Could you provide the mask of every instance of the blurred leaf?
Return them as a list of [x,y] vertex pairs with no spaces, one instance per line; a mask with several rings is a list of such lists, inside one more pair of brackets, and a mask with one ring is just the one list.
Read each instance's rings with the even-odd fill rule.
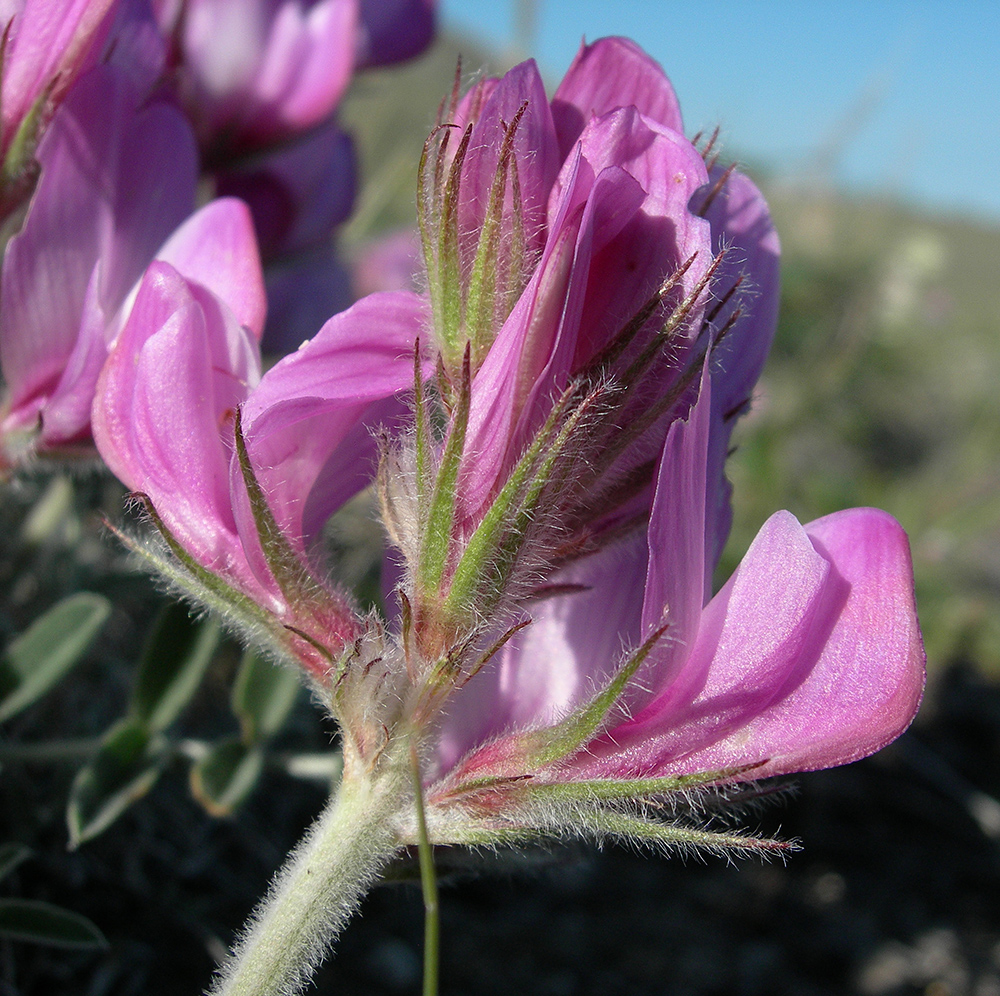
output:
[[191,770],[191,790],[197,799],[212,816],[228,816],[245,801],[257,783],[263,767],[263,751],[257,746],[248,746],[237,738],[218,742]]
[[58,533],[65,536],[67,532],[77,532],[69,524],[79,522],[74,507],[74,497],[75,491],[72,478],[68,476],[56,476],[51,479],[40,498],[36,501],[21,525],[20,538],[30,544],[42,544],[50,540]]
[[18,899],[0,899],[0,935],[10,938],[62,947],[82,949],[91,948],[105,948],[109,945],[100,930],[85,917],[44,902]]
[[0,659],[0,722],[9,719],[49,691],[79,660],[109,615],[111,607],[107,600],[95,594],[80,593],[63,600],[36,619],[28,629],[9,644]]
[[232,707],[240,722],[243,739],[248,745],[274,736],[281,728],[290,713],[301,686],[298,675],[292,668],[275,664],[251,647],[244,653],[232,692]]
[[183,603],[172,603],[160,613],[143,653],[131,703],[131,716],[152,731],[161,731],[173,722],[195,693],[214,654],[220,640],[220,626],[213,618],[195,619]]
[[13,843],[0,845],[0,879],[5,877],[30,856],[31,850],[24,845]]
[[141,722],[125,718],[110,729],[94,756],[77,774],[71,787],[67,813],[71,849],[98,835],[126,809],[149,790],[158,777],[169,756],[165,742],[150,733]]

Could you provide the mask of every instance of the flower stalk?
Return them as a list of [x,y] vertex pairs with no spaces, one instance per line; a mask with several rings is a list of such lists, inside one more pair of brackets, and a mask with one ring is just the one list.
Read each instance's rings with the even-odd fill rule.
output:
[[432,848],[428,834],[421,773],[418,754],[415,744],[411,744],[411,772],[413,783],[418,836],[418,853],[425,920],[423,981],[422,996],[437,996],[438,981],[440,926],[438,890]]
[[377,777],[357,776],[347,771],[334,797],[277,876],[211,991],[211,996],[287,996],[303,989],[370,887],[401,846],[397,825],[401,806],[409,805],[406,764],[383,755]]

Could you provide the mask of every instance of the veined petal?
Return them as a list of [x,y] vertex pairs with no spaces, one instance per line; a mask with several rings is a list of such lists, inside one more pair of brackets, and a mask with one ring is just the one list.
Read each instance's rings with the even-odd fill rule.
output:
[[230,420],[235,406],[259,375],[253,341],[220,302],[213,302],[207,292],[189,283],[165,262],[151,264],[127,323],[101,374],[93,415],[95,440],[103,458],[118,477],[130,487],[148,494],[164,522],[198,562],[210,570],[233,572],[245,582],[251,577],[243,564],[229,497]]
[[267,305],[262,269],[254,233],[254,225],[247,206],[236,198],[220,198],[210,202],[196,212],[174,232],[156,254],[157,259],[169,263],[188,279],[199,283],[226,303],[239,321],[259,341],[262,335]]
[[617,236],[641,206],[644,194],[637,182],[627,172],[610,166],[595,178],[587,163],[577,157],[580,166],[562,186],[563,202],[558,206],[544,253],[531,280],[501,330],[475,380],[466,449],[471,456],[463,472],[462,503],[471,516],[487,498],[497,479],[503,479],[546,417],[553,397],[564,389],[573,370],[572,359],[578,348],[591,257]]
[[[99,67],[80,80],[54,118],[37,152],[42,171],[22,231],[9,242],[5,255],[0,298],[0,354],[13,408],[53,389],[77,347],[84,307],[88,300],[88,329],[102,314],[108,343],[118,331],[114,318],[131,286],[139,279],[157,247],[184,218],[194,202],[195,152],[189,126],[175,110],[160,104],[136,113],[130,83],[112,69]],[[99,283],[90,287],[95,272]]]
[[872,509],[854,509],[830,515],[802,529],[788,513],[776,513],[762,529],[739,569],[705,610],[701,632],[681,675],[661,696],[632,721],[620,725],[589,748],[590,756],[579,760],[579,769],[598,776],[671,775],[752,765],[754,778],[844,764],[882,748],[906,728],[919,705],[924,679],[924,657],[916,619],[910,558],[905,533],[888,514]]
[[[646,635],[665,623],[670,626],[666,638],[651,652],[649,660],[637,675],[646,702],[673,682],[689,656],[698,633],[706,591],[705,548],[705,462],[709,438],[712,387],[707,372],[702,378],[699,395],[686,420],[674,422],[669,429],[660,461],[647,534],[649,553],[642,613],[642,630]],[[628,701],[633,706],[638,704],[639,696],[630,695]]]
[[633,106],[646,117],[679,133],[684,132],[679,103],[673,88],[661,67],[634,42],[623,37],[607,37],[589,45],[583,44],[555,93],[552,104],[561,153],[566,156],[591,117],[599,117],[617,108]]
[[[271,504],[273,514],[293,544],[306,553],[328,516],[372,479],[375,471],[375,446],[371,431],[382,421],[402,420],[407,410],[401,395],[413,386],[413,350],[426,321],[426,304],[417,295],[400,292],[371,295],[328,321],[316,336],[270,369],[244,405],[243,430],[258,478]],[[238,501],[237,514],[249,525],[249,507]],[[243,493],[234,476],[234,494]],[[234,463],[233,475],[241,473]]]
[[[729,292],[740,279],[739,289],[714,317],[715,328],[723,328],[738,306],[742,312],[713,356],[713,424],[706,498],[708,506],[708,549],[713,565],[719,559],[731,526],[730,489],[724,477],[724,466],[730,447],[730,438],[738,415],[745,411],[768,354],[776,331],[779,293],[780,244],[763,197],[752,182],[742,174],[734,173],[716,194],[704,215],[711,225],[714,252],[727,251],[713,283],[717,298]],[[717,166],[710,175],[710,185],[720,181],[722,172]]]
[[579,586],[579,590],[541,598],[525,607],[531,619],[456,696],[441,730],[439,757],[442,773],[452,768],[467,752],[506,733],[540,728],[559,721],[603,687],[620,663],[624,648],[640,643],[640,611],[647,549],[644,538],[640,532],[547,578],[547,584]]
[[[580,140],[582,153],[595,172],[613,164],[629,173],[646,194],[642,204],[613,240],[608,241],[592,261],[584,310],[585,320],[577,347],[576,365],[582,365],[643,306],[660,285],[692,256],[696,257],[670,298],[674,305],[689,296],[709,268],[712,258],[711,229],[708,222],[696,216],[688,207],[692,196],[709,178],[700,155],[682,135],[641,117],[633,108],[625,108],[589,122]],[[694,309],[684,330],[689,336],[698,329],[704,305]]]
[[38,444],[41,448],[56,446],[88,438],[90,434],[90,416],[97,381],[108,352],[106,316],[99,303],[100,263],[94,270],[80,316],[77,339],[61,373],[58,382],[45,399],[41,412],[41,423]]
[[[509,71],[491,92],[474,128],[462,170],[459,217],[459,235],[463,256],[472,259],[490,199],[490,191],[498,164],[505,132],[525,101],[527,106],[514,138],[514,162],[511,168],[517,168],[522,202],[524,231],[529,240],[525,249],[530,253],[538,251],[544,243],[546,205],[551,188],[561,164],[549,104],[539,72],[532,59]],[[509,220],[511,213],[509,209],[504,212],[505,220]]]

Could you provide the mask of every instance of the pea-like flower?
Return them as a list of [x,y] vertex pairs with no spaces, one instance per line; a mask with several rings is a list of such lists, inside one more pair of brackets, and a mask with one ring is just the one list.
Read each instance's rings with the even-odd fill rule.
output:
[[550,102],[531,62],[452,101],[450,116],[427,145],[422,171],[421,218],[433,321],[428,343],[438,374],[430,386],[416,386],[416,427],[411,438],[385,447],[380,487],[385,521],[403,556],[403,653],[436,725],[426,762],[428,818],[446,840],[480,819],[499,833],[549,820],[552,833],[613,825],[603,807],[693,784],[719,784],[844,763],[882,747],[908,725],[920,701],[924,667],[906,537],[896,522],[876,510],[850,510],[802,527],[786,512],[768,520],[736,573],[713,599],[710,578],[730,526],[729,494],[722,470],[733,424],[748,404],[775,331],[779,245],[764,201],[751,182],[684,138],[677,100],[662,70],[630,41],[607,39],[583,48]]
[[110,27],[117,0],[5,0],[0,5],[0,50],[2,54],[0,81],[0,159],[4,160],[4,179],[9,184],[27,166],[41,130],[79,75],[93,64]]
[[[0,356],[6,388],[0,424],[0,466],[16,465],[38,453],[72,456],[92,454],[90,415],[98,375],[128,316],[140,279],[153,258],[165,260],[220,294],[259,340],[265,313],[264,292],[249,213],[243,204],[232,199],[218,199],[193,214],[198,162],[193,137],[185,119],[168,103],[144,103],[125,74],[113,66],[100,66],[81,78],[53,119],[37,151],[41,172],[23,227],[5,249],[0,291]],[[239,262],[239,269],[215,266],[218,258]]]
[[373,4],[356,0],[219,0],[154,0],[153,5],[163,32],[172,38],[180,92],[202,143],[214,161],[218,153],[265,148],[305,132],[329,118],[341,100],[355,69],[402,60],[420,52],[432,39],[435,26],[435,4],[429,0],[379,0]]
[[[700,826],[696,798],[765,777],[844,763],[877,750],[905,729],[919,705],[925,670],[906,536],[892,517],[873,509],[851,509],[802,526],[786,511],[767,520],[733,577],[713,597],[710,579],[731,522],[724,463],[734,422],[747,407],[774,334],[780,248],[763,197],[749,179],[716,163],[711,140],[697,145],[685,138],[676,96],[661,69],[632,42],[607,38],[582,49],[550,102],[531,61],[448,101],[420,163],[418,197],[427,293],[375,293],[344,312],[257,382],[235,322],[211,319],[202,298],[163,264],[154,264],[102,378],[94,419],[100,451],[125,482],[143,492],[175,559],[161,562],[177,583],[302,664],[342,733],[344,773],[338,796],[282,874],[216,992],[296,992],[367,886],[392,856],[415,844],[509,844],[569,835],[730,849],[782,845]],[[322,527],[328,516],[371,478],[377,463],[376,488],[391,548],[393,621],[359,613],[322,572]],[[160,361],[167,354],[184,359],[175,374]]]

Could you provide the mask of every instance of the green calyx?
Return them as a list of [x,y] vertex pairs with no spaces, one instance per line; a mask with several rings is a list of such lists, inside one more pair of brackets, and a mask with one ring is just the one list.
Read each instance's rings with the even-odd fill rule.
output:
[[131,497],[139,501],[173,556],[171,557],[132,537],[107,522],[108,527],[124,545],[153,571],[190,599],[216,613],[230,625],[256,641],[266,644],[271,652],[285,658],[289,653],[280,628],[272,615],[251,599],[236,589],[220,576],[203,567],[190,556],[163,521],[147,495],[136,492]]
[[250,503],[251,510],[261,548],[270,571],[282,592],[292,605],[306,603],[320,596],[320,589],[303,564],[299,555],[289,543],[274,515],[253,468],[243,433],[241,410],[237,407],[234,424],[235,443],[238,463]]
[[452,125],[440,124],[425,143],[418,172],[418,215],[434,323],[434,332],[445,370],[454,375],[460,369],[466,345],[470,343],[473,371],[482,363],[499,329],[522,290],[527,272],[522,198],[513,141],[527,107],[526,101],[505,129],[482,223],[473,243],[469,233],[461,232],[462,176],[473,133],[472,123],[465,128],[449,163],[448,152],[454,130]]
[[578,401],[579,385],[572,385],[555,404],[548,418],[516,465],[465,545],[451,581],[446,603],[447,611],[459,615],[476,610],[481,613],[490,613],[504,596],[522,558],[530,529],[541,520],[541,506],[561,468],[562,459],[571,447],[576,433],[588,415],[603,397],[603,390],[597,387]]
[[[453,543],[453,528],[457,509],[459,472],[463,454],[471,400],[471,384],[470,347],[466,344],[459,393],[432,487],[421,490],[424,500],[418,502],[421,538],[417,582],[421,595],[426,598],[439,591],[449,561]],[[418,399],[418,478],[429,479],[429,428],[426,422],[426,410],[421,395]]]

